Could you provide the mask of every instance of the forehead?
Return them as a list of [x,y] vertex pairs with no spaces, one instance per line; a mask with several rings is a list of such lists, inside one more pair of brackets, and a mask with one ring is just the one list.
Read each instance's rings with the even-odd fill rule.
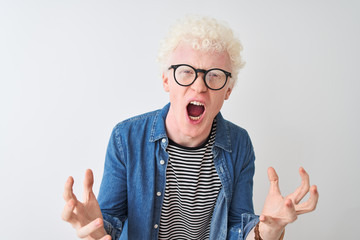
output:
[[211,50],[209,51],[195,50],[190,44],[185,42],[181,42],[173,52],[170,56],[169,61],[169,65],[178,64],[188,64],[196,68],[206,69],[215,68],[220,68],[230,72],[231,70],[231,63],[230,58],[227,52],[216,52]]

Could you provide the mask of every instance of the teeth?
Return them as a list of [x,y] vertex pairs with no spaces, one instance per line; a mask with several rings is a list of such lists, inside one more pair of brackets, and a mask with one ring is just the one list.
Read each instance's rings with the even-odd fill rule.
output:
[[205,105],[200,102],[195,101],[191,101],[190,104],[199,106],[203,106]]
[[189,116],[191,120],[194,120],[195,121],[200,119],[201,117],[201,115],[196,117],[192,116]]

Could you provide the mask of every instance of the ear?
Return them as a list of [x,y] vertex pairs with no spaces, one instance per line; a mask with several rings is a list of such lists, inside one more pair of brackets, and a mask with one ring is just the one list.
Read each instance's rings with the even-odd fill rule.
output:
[[228,100],[232,91],[232,87],[229,87],[226,91],[225,96],[225,100]]
[[169,92],[169,81],[167,73],[163,72],[162,76],[163,82],[163,87],[165,91],[165,92]]

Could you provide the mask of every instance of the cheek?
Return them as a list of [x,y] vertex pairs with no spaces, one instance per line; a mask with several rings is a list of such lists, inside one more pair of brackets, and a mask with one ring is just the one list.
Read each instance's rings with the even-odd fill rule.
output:
[[183,102],[184,95],[181,88],[180,89],[178,85],[174,85],[174,84],[170,82],[169,85],[169,98],[171,103],[173,104],[177,104],[178,105],[182,103],[180,102]]
[[217,114],[221,109],[225,100],[226,100],[226,96],[228,96],[224,93],[223,93],[219,95],[218,95],[216,99],[215,98],[214,107],[214,114]]

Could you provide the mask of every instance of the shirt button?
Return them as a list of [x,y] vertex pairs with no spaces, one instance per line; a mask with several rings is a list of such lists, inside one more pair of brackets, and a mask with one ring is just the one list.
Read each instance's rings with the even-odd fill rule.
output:
[[160,160],[160,164],[163,165],[165,164],[165,161],[164,160]]
[[161,196],[161,192],[157,192],[157,196]]
[[166,143],[166,139],[164,137],[162,140],[162,143]]
[[158,227],[157,223],[156,225],[155,223],[154,228],[157,229]]

